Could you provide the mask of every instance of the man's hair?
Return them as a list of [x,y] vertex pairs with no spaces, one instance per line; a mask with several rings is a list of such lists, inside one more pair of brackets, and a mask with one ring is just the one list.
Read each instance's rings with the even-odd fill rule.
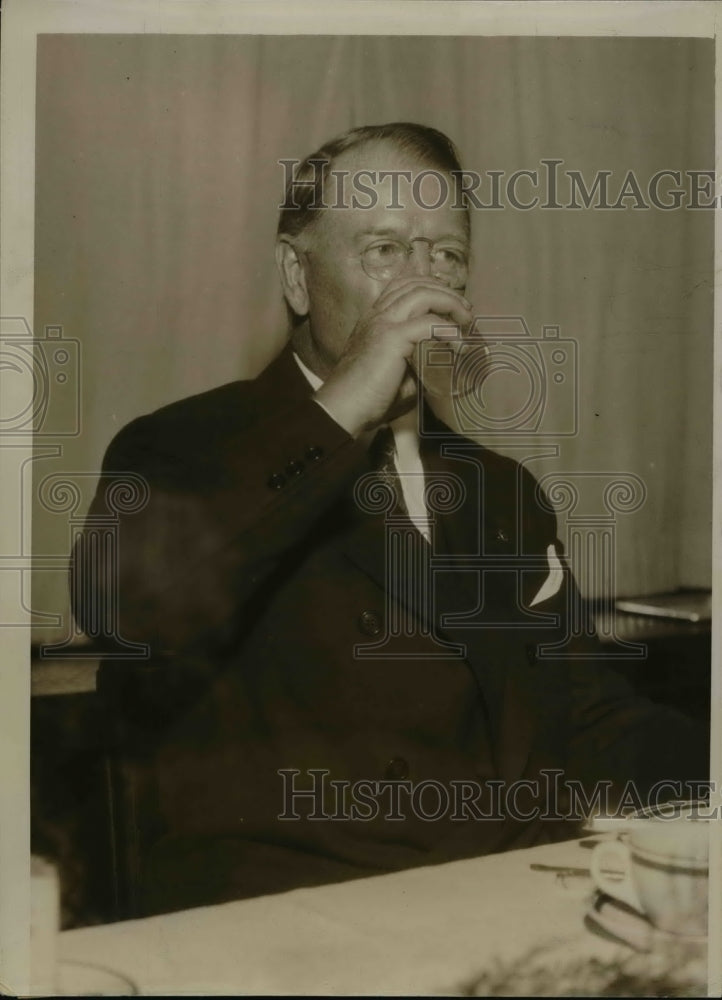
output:
[[[351,129],[326,143],[317,151],[304,159],[287,187],[280,211],[277,234],[296,237],[308,227],[322,211],[323,191],[336,159],[343,153],[368,143],[388,141],[400,151],[412,154],[425,166],[451,174],[460,174],[462,170],[457,151],[452,141],[439,130],[416,123],[397,122],[380,125],[363,126]],[[468,207],[464,201],[466,214],[468,220]],[[299,182],[313,182],[299,185]]]

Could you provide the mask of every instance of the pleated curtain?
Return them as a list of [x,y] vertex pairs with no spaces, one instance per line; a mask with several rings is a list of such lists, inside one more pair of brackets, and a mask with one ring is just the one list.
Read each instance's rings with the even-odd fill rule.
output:
[[[38,39],[36,167],[36,257],[35,334],[55,325],[80,345],[79,434],[61,439],[62,453],[50,454],[40,439],[33,467],[34,490],[59,471],[82,475],[83,495],[74,523],[83,515],[108,441],[128,420],[176,399],[261,370],[286,341],[286,319],[273,260],[274,234],[284,175],[280,159],[300,159],[349,126],[397,120],[417,121],[442,129],[457,143],[465,168],[483,173],[543,170],[542,160],[562,160],[561,170],[579,170],[589,184],[599,170],[609,170],[615,192],[630,169],[644,183],[658,170],[713,169],[713,41],[688,38],[609,38],[46,35]],[[709,585],[711,532],[712,294],[713,212],[701,210],[521,210],[505,208],[473,212],[474,257],[468,293],[479,315],[523,317],[534,338],[548,325],[573,344],[579,366],[575,426],[567,436],[486,442],[529,462],[529,468],[551,485],[560,477],[590,484],[590,513],[604,513],[599,484],[622,474],[644,484],[644,504],[615,514],[615,579],[595,582],[580,571],[585,592],[608,588],[625,595]],[[67,630],[67,581],[62,557],[73,535],[68,513],[50,510],[36,495],[34,507],[32,602],[37,640],[58,641]],[[564,427],[570,399],[561,392],[548,402],[552,422]],[[525,200],[535,192],[520,180],[517,190]],[[560,513],[560,536],[564,539],[569,511]]]

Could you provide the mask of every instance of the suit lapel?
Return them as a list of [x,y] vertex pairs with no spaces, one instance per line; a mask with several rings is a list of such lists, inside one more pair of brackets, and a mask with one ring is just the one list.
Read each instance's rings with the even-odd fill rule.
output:
[[[348,529],[342,538],[341,547],[346,557],[382,588],[387,596],[387,610],[390,615],[392,605],[398,605],[409,617],[403,631],[423,635],[435,630],[432,608],[424,596],[429,577],[431,549],[406,515],[397,511],[389,514],[364,512],[356,507],[347,518]],[[418,622],[415,627],[411,620]]]
[[[437,618],[448,637],[467,646],[466,659],[476,679],[487,707],[494,759],[498,775],[505,781],[513,781],[521,775],[528,760],[535,729],[534,711],[530,701],[526,673],[529,667],[525,657],[520,659],[520,634],[512,628],[483,628],[483,621],[468,625],[453,623],[454,615],[475,609],[480,597],[477,572],[461,572],[457,570],[443,573],[443,584],[437,588]],[[490,551],[489,537],[500,512],[490,509],[489,502],[490,491],[484,481],[486,466],[463,458],[464,453],[473,443],[448,430],[448,436],[442,436],[445,425],[433,417],[424,424],[433,426],[439,435],[422,441],[422,458],[429,475],[451,472],[460,478],[464,491],[464,502],[457,511],[436,514],[437,550],[441,555],[468,556],[475,570],[483,567],[486,553]],[[494,598],[487,603],[493,619]],[[508,518],[508,511],[501,511],[502,518]]]
[[257,377],[256,382],[261,390],[267,389],[264,394],[270,409],[280,412],[289,406],[309,397],[313,394],[313,389],[302,372],[294,356],[293,347],[289,341],[284,347],[280,353]]

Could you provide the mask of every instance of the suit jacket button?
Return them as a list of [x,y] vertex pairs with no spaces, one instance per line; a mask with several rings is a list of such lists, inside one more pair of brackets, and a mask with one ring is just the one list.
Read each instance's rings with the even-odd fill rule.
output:
[[405,758],[399,757],[395,757],[390,760],[387,765],[385,771],[385,778],[389,780],[402,780],[408,778],[410,773],[409,763]]
[[362,611],[358,622],[360,630],[365,634],[371,636],[376,636],[380,634],[382,630],[382,622],[381,617],[376,611]]
[[312,461],[318,461],[323,456],[324,450],[321,446],[309,446],[305,452],[305,456],[307,460]]
[[287,464],[285,471],[289,477],[298,476],[303,472],[305,467],[303,462],[299,460],[292,460]]
[[278,490],[282,489],[286,481],[284,476],[280,473],[274,473],[269,479],[267,483],[268,487],[273,490]]

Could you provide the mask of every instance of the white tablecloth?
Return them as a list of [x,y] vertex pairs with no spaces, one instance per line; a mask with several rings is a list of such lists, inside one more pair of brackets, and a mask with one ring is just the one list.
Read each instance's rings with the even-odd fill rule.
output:
[[68,931],[60,935],[60,958],[106,966],[130,977],[144,994],[415,994],[456,993],[496,961],[511,959],[540,944],[572,954],[609,958],[628,949],[603,940],[585,928],[582,920],[590,900],[590,884],[584,879],[568,879],[566,889],[553,873],[530,871],[531,862],[588,867],[591,852],[573,841],[392,874],[109,925]]

